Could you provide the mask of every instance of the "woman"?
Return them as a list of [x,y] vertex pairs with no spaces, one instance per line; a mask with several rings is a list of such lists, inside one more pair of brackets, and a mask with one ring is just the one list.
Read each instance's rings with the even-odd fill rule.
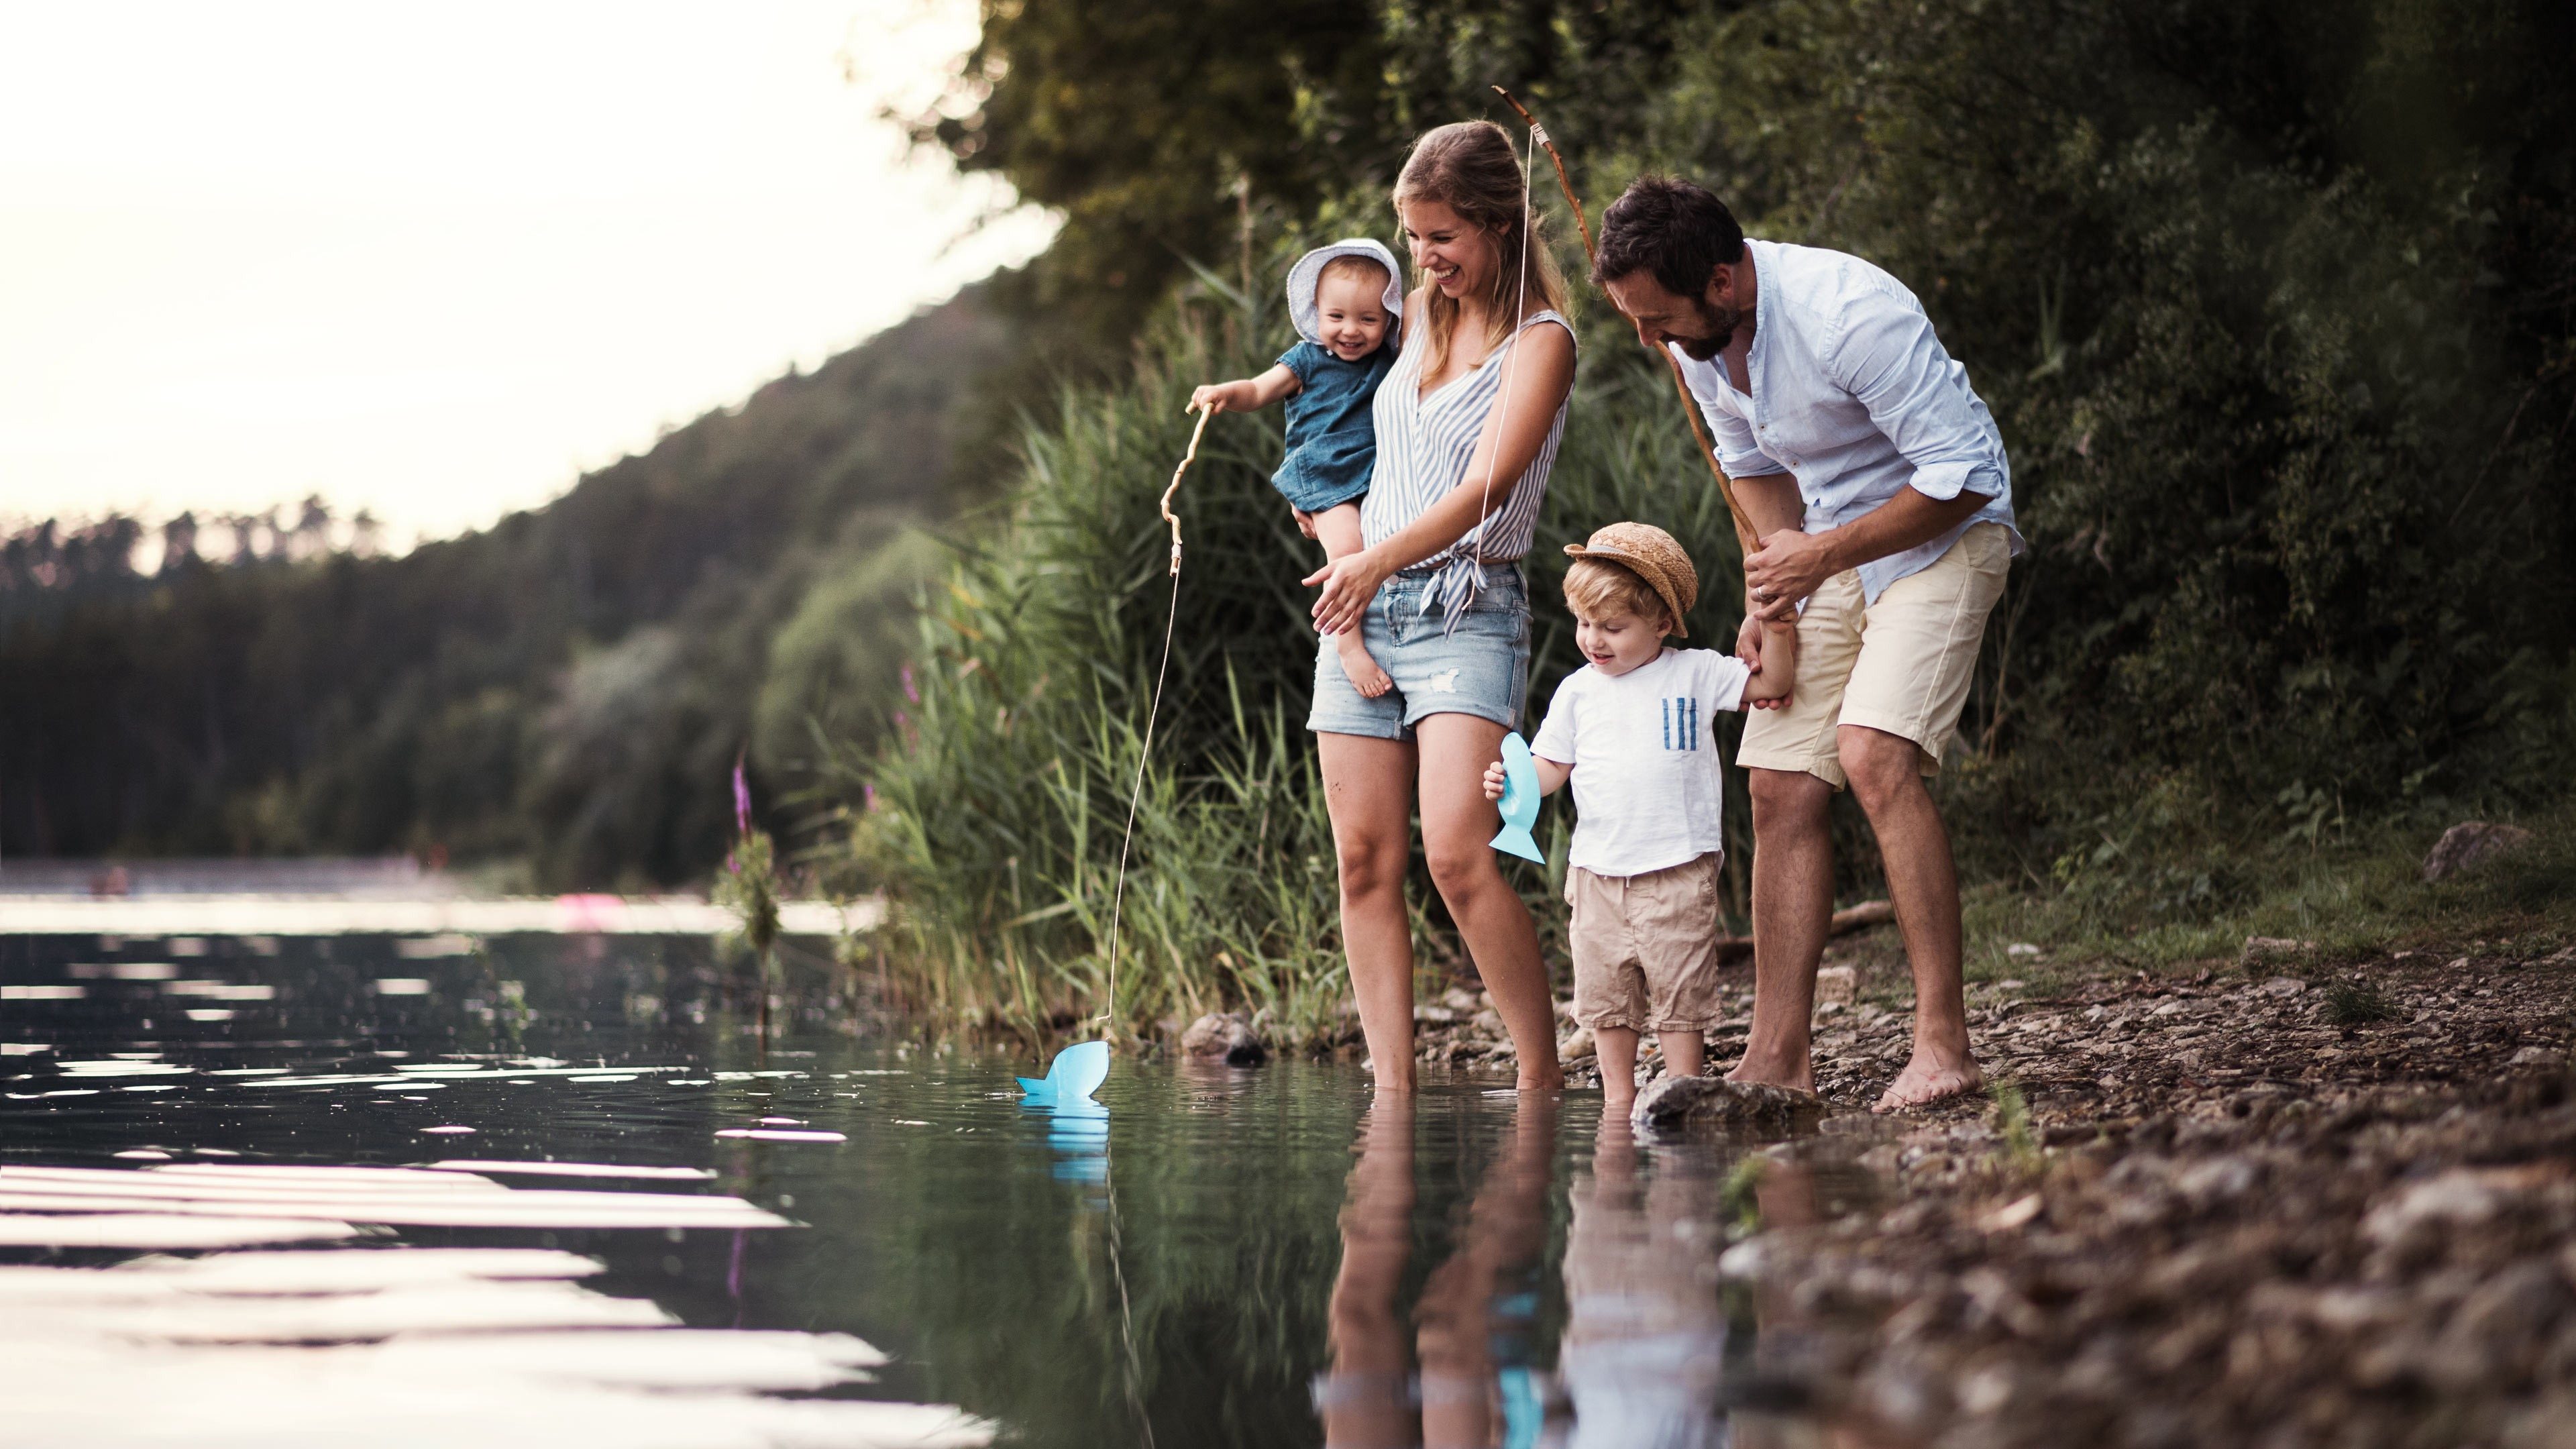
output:
[[1533,925],[1487,844],[1499,824],[1479,779],[1518,717],[1527,682],[1530,616],[1521,569],[1561,434],[1576,361],[1562,285],[1545,245],[1532,236],[1522,168],[1507,134],[1489,122],[1442,126],[1419,138],[1394,190],[1394,203],[1421,283],[1407,301],[1404,350],[1373,403],[1379,461],[1362,512],[1364,546],[1305,580],[1322,588],[1313,616],[1325,636],[1355,628],[1396,687],[1369,699],[1348,682],[1329,636],[1319,650],[1312,715],[1339,861],[1342,934],[1378,1090],[1413,1090],[1411,941],[1403,888],[1417,795],[1429,868],[1514,1043],[1521,1089],[1561,1087],[1552,1003]]

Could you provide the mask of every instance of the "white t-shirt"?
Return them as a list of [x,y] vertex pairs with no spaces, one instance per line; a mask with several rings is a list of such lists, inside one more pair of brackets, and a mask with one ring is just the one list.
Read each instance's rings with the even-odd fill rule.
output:
[[1560,684],[1531,748],[1540,757],[1571,767],[1570,781],[1578,813],[1569,863],[1599,875],[1625,877],[1662,870],[1722,849],[1722,769],[1710,718],[1718,710],[1739,710],[1750,671],[1738,658],[1718,651],[1665,649],[1658,658],[1614,678],[1587,664]]

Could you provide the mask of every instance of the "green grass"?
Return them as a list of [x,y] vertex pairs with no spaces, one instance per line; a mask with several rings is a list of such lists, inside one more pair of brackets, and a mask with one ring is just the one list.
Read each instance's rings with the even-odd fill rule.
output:
[[[2443,827],[2423,820],[2388,822],[2296,847],[2257,837],[2250,842],[2194,841],[2191,850],[2130,857],[2117,881],[1989,883],[1966,894],[1967,974],[1971,983],[2018,979],[2038,993],[2106,966],[2162,972],[2236,963],[2251,935],[2312,942],[2315,949],[2259,969],[2323,973],[2400,948],[2438,949],[2476,939],[2510,955],[2545,954],[2576,940],[2576,803],[2562,802],[2517,820],[2536,834],[2530,846],[2436,885],[2421,880],[2421,861]],[[2198,909],[2176,908],[2171,883],[2216,871],[2234,878],[2230,895]],[[2337,977],[2320,982],[2329,992],[2365,990]],[[2365,1014],[2373,1008],[2358,994],[2338,1010]],[[2040,958],[2008,954],[2015,943],[2040,946]]]

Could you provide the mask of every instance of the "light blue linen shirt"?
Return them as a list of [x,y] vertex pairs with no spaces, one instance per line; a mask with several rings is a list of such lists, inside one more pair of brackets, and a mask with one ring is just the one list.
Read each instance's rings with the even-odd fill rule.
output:
[[1985,507],[1938,538],[1858,566],[1865,597],[1872,604],[1887,586],[1933,564],[1977,521],[1998,522],[2010,532],[2015,556],[2026,550],[2012,509],[2009,464],[1994,418],[1968,382],[1965,367],[1946,354],[1917,298],[1891,275],[1861,258],[1826,249],[1747,240],[1756,278],[1756,325],[1746,364],[1750,395],[1733,387],[1720,360],[1701,362],[1671,349],[1716,438],[1718,463],[1730,477],[1793,475],[1804,504],[1803,532],[1816,534],[1870,513],[1909,487],[1942,502],[1964,491],[1990,496]]

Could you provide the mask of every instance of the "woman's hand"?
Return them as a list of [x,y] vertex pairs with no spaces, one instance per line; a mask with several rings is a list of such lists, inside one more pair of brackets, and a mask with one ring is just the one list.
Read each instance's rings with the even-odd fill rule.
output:
[[1499,801],[1506,792],[1507,782],[1505,766],[1499,759],[1489,764],[1482,780],[1484,796],[1489,800]]
[[1321,592],[1311,611],[1319,634],[1332,635],[1359,628],[1367,607],[1390,572],[1377,549],[1367,548],[1335,560],[1302,581],[1309,587],[1320,586]]

